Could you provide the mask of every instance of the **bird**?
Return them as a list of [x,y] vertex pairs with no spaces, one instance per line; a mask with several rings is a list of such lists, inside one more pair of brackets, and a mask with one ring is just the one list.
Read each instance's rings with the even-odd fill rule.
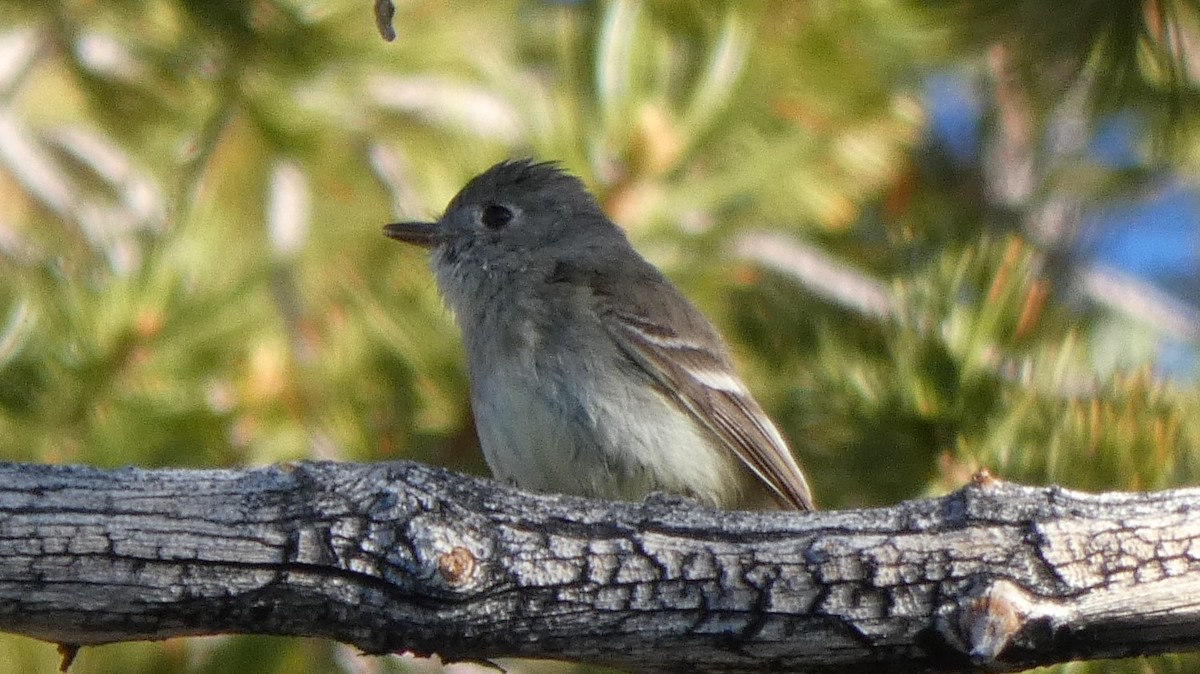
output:
[[554,161],[503,160],[467,182],[435,221],[394,222],[383,227],[387,237],[427,249],[436,286],[459,327],[466,354],[472,408],[482,452],[494,477],[524,489],[634,502],[658,494],[680,496],[715,508],[815,510],[810,488],[786,441],[736,372],[727,346],[711,323],[664,274],[641,256],[582,183]]

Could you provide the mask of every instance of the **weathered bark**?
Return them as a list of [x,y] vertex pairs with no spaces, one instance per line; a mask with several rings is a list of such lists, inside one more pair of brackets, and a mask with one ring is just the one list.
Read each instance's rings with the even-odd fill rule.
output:
[[460,660],[518,656],[594,661],[642,671],[930,671],[978,668],[1012,670],[1050,662],[1195,649],[1200,638],[1200,490],[1091,496],[1053,488],[1030,488],[984,480],[952,495],[879,509],[816,513],[725,513],[663,498],[633,505],[535,494],[417,464],[403,462],[371,465],[308,463],[253,470],[99,470],[75,467],[0,464],[0,629],[71,645],[200,634],[237,633],[322,636],[355,645],[370,653],[409,651]]

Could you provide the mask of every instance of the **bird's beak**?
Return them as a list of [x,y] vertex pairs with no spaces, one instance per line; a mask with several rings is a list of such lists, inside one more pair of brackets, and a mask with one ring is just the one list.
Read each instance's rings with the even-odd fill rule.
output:
[[383,231],[386,236],[393,239],[425,248],[432,248],[436,243],[435,236],[436,224],[425,222],[401,222],[385,225]]

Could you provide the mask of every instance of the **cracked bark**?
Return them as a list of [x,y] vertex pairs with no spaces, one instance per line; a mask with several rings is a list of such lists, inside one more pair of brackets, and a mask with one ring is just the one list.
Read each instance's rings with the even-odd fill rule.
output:
[[1054,662],[1195,649],[1200,631],[1200,490],[1094,495],[981,480],[950,496],[877,509],[816,513],[726,513],[663,498],[634,505],[528,493],[420,464],[399,462],[373,465],[308,463],[252,470],[113,470],[14,464],[0,465],[0,629],[69,645],[219,633],[320,636],[352,644],[369,653],[410,652],[462,659],[541,657],[598,662],[638,671],[914,671],[1013,670]]

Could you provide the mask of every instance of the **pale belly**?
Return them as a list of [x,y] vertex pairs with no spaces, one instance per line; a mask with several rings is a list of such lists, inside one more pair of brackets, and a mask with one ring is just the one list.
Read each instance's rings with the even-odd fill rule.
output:
[[681,494],[711,505],[728,507],[739,501],[745,486],[746,472],[726,449],[716,447],[713,438],[657,390],[645,384],[606,377],[578,377],[571,388],[539,377],[534,369],[507,362],[485,373],[475,372],[474,411],[481,445],[489,467],[497,478],[527,489],[613,499],[638,500],[655,491]]

